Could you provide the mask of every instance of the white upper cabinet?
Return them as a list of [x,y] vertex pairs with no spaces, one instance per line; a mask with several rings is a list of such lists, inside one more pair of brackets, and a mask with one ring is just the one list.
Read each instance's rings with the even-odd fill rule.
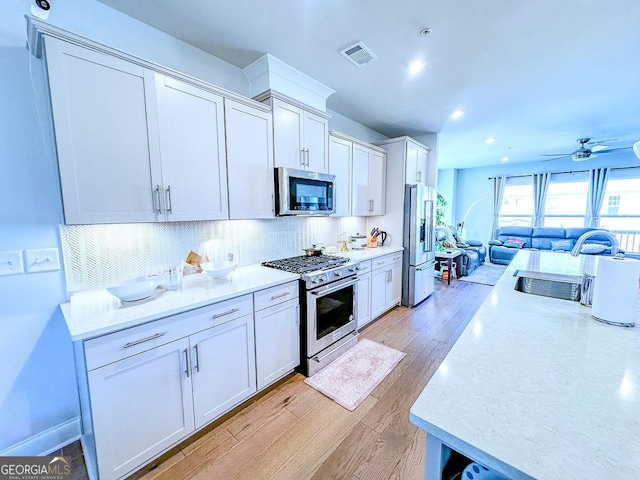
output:
[[429,150],[410,141],[407,141],[406,146],[406,175],[405,182],[408,184],[415,184],[419,183],[426,184],[428,176],[428,166]]
[[287,167],[324,173],[328,173],[328,119],[314,113],[295,106],[276,98],[271,98],[270,102],[273,109],[273,124],[275,167]]
[[229,219],[245,219],[270,218],[274,217],[274,173],[273,152],[272,119],[271,113],[267,112],[229,100],[225,100],[226,143],[227,147],[227,165],[229,200]]
[[228,203],[227,196],[223,97],[161,74],[155,74],[158,140],[154,142],[154,132],[150,131],[150,145],[159,145],[159,155],[162,175],[159,179],[154,178],[154,187],[161,202],[161,207],[166,220],[177,221],[228,219]]
[[350,216],[352,211],[351,206],[351,176],[352,162],[353,142],[329,135],[329,173],[335,176],[334,189],[336,210],[334,216]]
[[47,37],[46,42],[47,62],[66,224],[132,222],[148,222],[156,220],[156,207],[154,200],[151,173],[146,104],[150,88],[144,68],[119,59]]
[[368,216],[383,215],[385,212],[385,181],[386,155],[378,151],[359,144],[353,144],[352,179],[352,214],[356,216]]

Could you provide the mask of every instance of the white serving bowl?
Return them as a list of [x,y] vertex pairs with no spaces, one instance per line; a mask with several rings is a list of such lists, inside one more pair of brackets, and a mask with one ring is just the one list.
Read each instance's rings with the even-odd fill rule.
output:
[[205,262],[200,265],[203,270],[210,276],[217,279],[225,278],[231,272],[236,269],[237,263],[225,261],[223,262]]
[[114,286],[108,287],[107,291],[121,300],[129,302],[134,301],[141,300],[154,294],[156,289],[160,284],[163,279],[159,276],[141,276],[126,281]]

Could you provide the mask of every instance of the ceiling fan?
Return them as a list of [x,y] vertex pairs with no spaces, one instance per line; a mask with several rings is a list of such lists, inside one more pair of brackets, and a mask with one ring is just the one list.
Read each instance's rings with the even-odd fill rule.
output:
[[614,139],[604,141],[590,142],[591,138],[581,138],[576,141],[580,146],[578,149],[570,153],[552,154],[546,154],[541,156],[554,157],[544,161],[554,160],[564,158],[571,158],[575,161],[583,161],[588,159],[597,157],[596,153],[600,154],[612,152],[617,150],[628,149],[633,147],[626,147],[610,148],[604,143],[606,142],[616,140]]

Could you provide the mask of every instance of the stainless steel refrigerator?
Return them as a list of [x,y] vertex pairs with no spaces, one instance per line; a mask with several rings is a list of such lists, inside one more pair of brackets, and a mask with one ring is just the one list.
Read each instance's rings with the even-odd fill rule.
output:
[[434,290],[435,257],[434,238],[435,204],[436,196],[435,189],[418,184],[414,185],[407,184],[405,188],[404,227],[403,282],[402,305],[413,307],[428,297]]

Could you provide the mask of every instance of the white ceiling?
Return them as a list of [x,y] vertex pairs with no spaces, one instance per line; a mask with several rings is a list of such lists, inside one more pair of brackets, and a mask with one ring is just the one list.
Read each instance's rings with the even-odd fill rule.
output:
[[[513,162],[539,161],[542,154],[571,152],[577,148],[576,139],[584,136],[607,141],[609,147],[627,147],[640,138],[640,2],[636,0],[537,0],[533,1],[489,0],[283,0],[269,2],[261,0],[206,1],[202,0],[101,0],[102,2],[242,68],[267,52],[337,91],[328,100],[327,107],[388,136],[440,133],[439,167],[444,168],[464,168],[499,163],[505,154]],[[360,40],[380,58],[359,69],[340,56],[338,51]],[[411,79],[406,68],[415,57],[426,61],[426,69]],[[448,117],[457,108],[465,109],[465,115],[455,122]],[[423,38],[418,32],[429,26],[433,34]],[[484,140],[493,135],[498,141],[488,146]]]

